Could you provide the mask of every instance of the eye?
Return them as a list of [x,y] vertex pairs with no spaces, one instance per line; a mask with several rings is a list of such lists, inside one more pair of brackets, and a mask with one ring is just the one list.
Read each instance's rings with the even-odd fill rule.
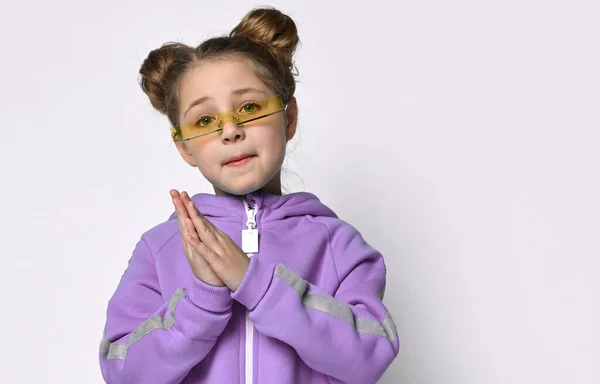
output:
[[250,113],[256,112],[260,107],[257,103],[246,103],[242,108],[243,112]]
[[195,125],[198,127],[205,127],[209,126],[214,122],[214,118],[210,116],[201,116],[197,121]]

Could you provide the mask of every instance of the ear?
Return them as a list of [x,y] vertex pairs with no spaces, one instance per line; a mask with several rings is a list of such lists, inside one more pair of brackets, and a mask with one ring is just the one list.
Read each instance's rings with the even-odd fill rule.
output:
[[175,144],[181,156],[186,163],[193,167],[197,167],[196,163],[190,151],[189,151],[185,142],[180,142]]
[[287,141],[291,140],[294,136],[297,128],[298,112],[297,102],[295,97],[293,97],[289,100],[286,112],[286,139]]

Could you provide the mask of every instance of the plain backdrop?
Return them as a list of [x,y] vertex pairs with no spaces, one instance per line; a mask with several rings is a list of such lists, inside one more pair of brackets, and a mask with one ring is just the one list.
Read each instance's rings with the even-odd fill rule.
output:
[[[311,191],[362,232],[367,241],[385,255],[389,273],[385,302],[397,322],[402,350],[380,382],[416,384],[600,384],[600,283],[597,277],[600,267],[600,131],[600,4],[597,0],[409,1],[300,1],[268,2],[296,19],[302,44],[296,56],[300,118],[297,138],[289,145],[285,183],[290,191]],[[168,120],[153,109],[138,85],[138,70],[150,51],[171,40],[196,45],[208,37],[229,32],[247,11],[260,4],[250,0],[192,1],[106,0],[102,2],[50,1],[3,2],[0,11],[0,146],[2,231],[0,383],[102,383],[97,356],[108,301],[142,232],[167,219],[172,210],[168,189],[213,192],[198,170],[184,164],[170,139]]]

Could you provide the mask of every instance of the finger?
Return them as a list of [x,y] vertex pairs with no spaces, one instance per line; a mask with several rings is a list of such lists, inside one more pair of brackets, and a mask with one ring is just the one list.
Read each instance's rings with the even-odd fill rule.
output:
[[[219,264],[219,258],[217,254],[205,244],[197,238],[192,235],[188,235],[187,239],[189,243],[199,256],[203,258],[206,263],[210,266],[213,267]],[[214,270],[217,274],[218,276],[217,270]]]
[[211,227],[210,223],[197,209],[195,205],[191,199],[186,202],[187,213],[193,223],[200,240],[211,248],[217,243],[216,234]]
[[[189,211],[188,207],[191,201],[193,205],[193,203],[188,194],[185,191],[180,194],[180,198],[179,200],[181,204],[180,208],[184,213],[183,219],[190,218],[191,220],[192,216],[190,214],[190,209]],[[195,233],[196,229],[194,226],[194,231]],[[194,208],[195,210],[195,205]],[[193,225],[193,220],[192,223]]]
[[186,231],[187,229],[187,234],[185,235],[192,236],[194,239],[199,240],[199,238],[195,227],[192,221],[189,217],[186,217],[184,220],[184,224]]
[[[216,258],[220,258],[224,251],[223,243],[219,239],[220,233],[212,223],[202,215],[199,212],[191,200],[187,203],[188,207],[188,213],[191,212],[192,218],[186,217],[184,221],[187,232],[186,235],[186,239],[188,243],[200,243],[204,244],[200,248],[209,250],[211,255],[212,255]],[[208,264],[208,259],[203,260]]]
[[212,232],[216,234],[221,233],[219,229],[199,211],[185,190],[181,195],[185,205],[189,207],[190,202],[192,203],[191,207],[192,209],[187,212],[189,217],[192,217],[196,213],[202,221],[203,224],[209,228]]
[[184,202],[181,196],[177,196],[172,199],[176,209],[176,214],[177,212],[179,219],[183,219],[189,216],[188,212],[184,204]]
[[186,248],[188,248],[186,256],[190,262],[193,262],[193,253],[195,252],[194,248],[188,239],[190,238],[198,240],[197,234],[192,222],[190,218],[184,218],[184,225],[186,229],[185,235],[182,235],[183,240]]
[[176,202],[177,197],[172,197],[172,202],[174,206],[176,216],[178,224],[179,229],[181,233],[183,233],[182,216],[180,212],[180,208],[179,208],[177,203]]
[[174,204],[179,228],[181,235],[184,240],[188,233],[188,231],[184,223],[184,220],[189,217],[186,209],[180,196],[179,192],[175,190],[171,190],[171,194],[173,203]]

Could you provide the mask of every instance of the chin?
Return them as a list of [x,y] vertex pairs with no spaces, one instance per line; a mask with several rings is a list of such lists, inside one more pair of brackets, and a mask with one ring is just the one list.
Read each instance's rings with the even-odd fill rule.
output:
[[[267,183],[256,183],[241,183],[237,185],[218,185],[218,189],[224,192],[234,195],[242,196],[256,191],[262,188]],[[212,185],[217,185],[216,183]]]

